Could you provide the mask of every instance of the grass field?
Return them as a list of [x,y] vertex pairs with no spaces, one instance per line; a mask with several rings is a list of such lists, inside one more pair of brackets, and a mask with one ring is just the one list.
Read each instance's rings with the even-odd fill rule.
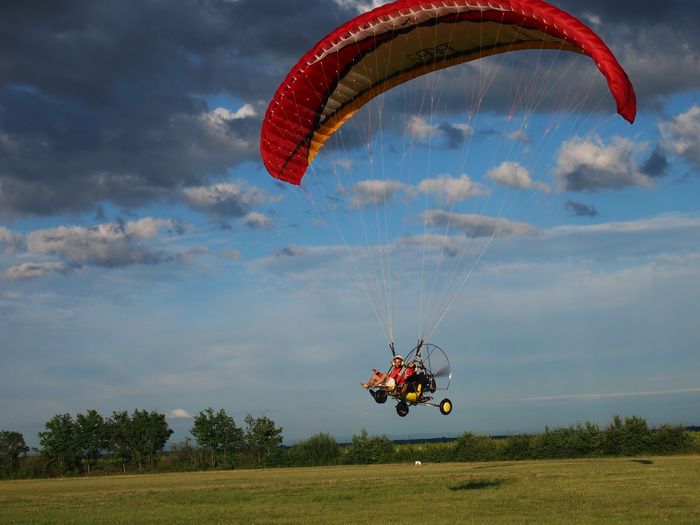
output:
[[653,523],[700,524],[700,455],[641,458],[447,464],[360,466],[297,469],[243,470],[234,471],[0,482],[0,522],[4,525],[18,523],[130,523],[194,524],[199,523],[377,523],[394,522],[416,524],[497,523]]

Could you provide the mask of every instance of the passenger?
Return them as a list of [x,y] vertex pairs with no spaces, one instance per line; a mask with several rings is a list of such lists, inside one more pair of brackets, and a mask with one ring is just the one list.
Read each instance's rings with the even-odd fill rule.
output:
[[398,355],[392,359],[392,368],[387,375],[376,369],[371,369],[374,373],[370,378],[367,383],[361,381],[361,385],[366,389],[373,388],[384,388],[392,392],[396,388],[397,384],[403,384],[405,377],[401,374],[404,364],[402,356]]

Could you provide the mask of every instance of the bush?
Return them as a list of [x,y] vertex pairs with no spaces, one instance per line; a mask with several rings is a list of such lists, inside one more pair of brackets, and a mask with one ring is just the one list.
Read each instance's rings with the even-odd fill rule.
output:
[[623,421],[617,414],[613,420],[603,431],[601,437],[601,453],[608,455],[620,455],[631,456],[654,452],[652,444],[653,442],[651,432],[647,425],[646,420],[636,416],[626,417]]
[[385,436],[368,436],[367,430],[363,429],[359,435],[353,435],[351,444],[346,447],[344,451],[343,462],[349,464],[362,464],[387,463],[395,461],[394,448],[394,444]]
[[518,435],[516,436],[512,436],[506,439],[503,449],[503,458],[510,460],[523,460],[532,458],[532,444],[533,436],[529,435]]
[[500,451],[505,447],[499,444],[493,439],[487,436],[481,436],[470,433],[465,433],[458,438],[454,448],[454,459],[458,461],[485,461],[501,459]]
[[301,442],[293,447],[289,454],[298,462],[298,465],[310,466],[329,465],[337,464],[340,456],[340,447],[334,438],[328,434],[324,433],[320,433],[311,437],[307,440]]
[[589,422],[584,425],[579,424],[575,426],[550,430],[546,428],[544,433],[529,437],[531,458],[563,458],[584,457],[598,454],[601,439],[599,427],[595,424]]
[[655,453],[664,454],[669,454],[685,452],[691,452],[698,449],[692,434],[684,429],[681,425],[675,425],[664,424],[653,432],[650,440]]

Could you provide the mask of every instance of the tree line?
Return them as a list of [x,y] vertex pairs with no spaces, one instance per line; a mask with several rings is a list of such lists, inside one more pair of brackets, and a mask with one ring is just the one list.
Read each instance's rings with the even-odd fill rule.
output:
[[219,469],[389,463],[419,460],[427,462],[475,461],[621,456],[700,452],[700,434],[688,431],[679,425],[663,425],[653,430],[642,417],[616,417],[603,429],[591,422],[563,428],[547,429],[542,433],[517,435],[497,438],[466,433],[451,441],[439,443],[396,444],[385,436],[371,436],[364,429],[348,443],[340,444],[328,433],[319,433],[292,446],[282,446],[282,428],[269,418],[246,416],[242,428],[223,410],[207,408],[194,417],[189,437],[166,446],[172,433],[163,414],[153,411],[140,410],[115,412],[107,419],[93,409],[73,417],[69,414],[56,415],[48,421],[39,436],[41,448],[30,450],[20,432],[0,430],[0,478],[18,478],[139,472],[158,472]]
[[166,451],[166,446],[173,432],[162,413],[136,409],[130,414],[126,411],[114,411],[110,417],[104,417],[95,410],[77,414],[75,418],[68,414],[57,414],[45,423],[43,431],[38,433],[40,448],[30,450],[20,432],[0,430],[0,477],[9,478],[43,477],[98,473],[118,473],[173,470],[183,470],[185,462],[193,469],[248,467],[264,467],[268,458],[282,443],[282,430],[270,418],[246,416],[245,427],[240,428],[223,409],[216,412],[210,407],[196,415],[190,432],[196,443],[189,438],[180,443],[173,443]]

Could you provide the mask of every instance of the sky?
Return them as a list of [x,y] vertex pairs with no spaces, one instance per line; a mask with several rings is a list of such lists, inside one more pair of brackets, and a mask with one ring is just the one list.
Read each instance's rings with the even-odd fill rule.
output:
[[[299,188],[270,178],[260,159],[259,138],[264,111],[282,79],[305,51],[342,22],[382,2],[347,0],[213,0],[141,1],[5,3],[0,27],[0,429],[21,431],[33,446],[44,423],[55,414],[142,409],[166,412],[176,440],[186,438],[194,415],[208,407],[223,408],[241,426],[246,414],[273,418],[289,444],[325,431],[344,441],[362,429],[392,437],[456,436],[462,433],[509,434],[592,421],[605,425],[614,414],[643,416],[652,424],[700,422],[700,205],[700,6],[693,0],[647,1],[562,0],[555,4],[582,20],[603,38],[628,73],[638,96],[638,115],[632,126],[617,115],[605,82],[589,59],[568,53],[515,53],[459,66],[403,85],[368,104],[321,150]],[[406,418],[398,418],[391,403],[377,405],[359,385],[373,367],[388,368],[390,339],[404,356],[423,336],[449,356],[452,376],[447,393],[455,408],[447,418],[431,407],[414,407]]]

